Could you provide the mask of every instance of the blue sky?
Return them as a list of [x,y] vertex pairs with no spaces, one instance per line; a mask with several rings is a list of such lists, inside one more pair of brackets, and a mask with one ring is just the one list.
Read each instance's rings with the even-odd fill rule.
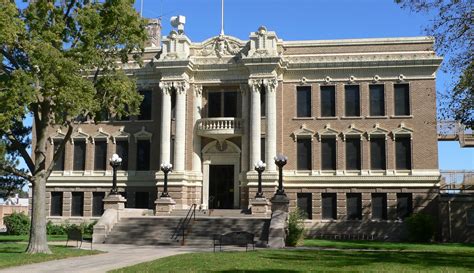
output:
[[[225,34],[237,37],[241,39],[248,39],[249,33],[257,30],[259,26],[264,25],[270,30],[276,31],[279,38],[286,40],[350,39],[352,38],[391,37],[404,37],[425,35],[424,28],[431,19],[431,15],[415,13],[402,9],[392,0],[260,0],[225,0],[224,23]],[[170,17],[178,14],[186,16],[185,32],[192,41],[199,42],[219,34],[221,26],[221,0],[143,0],[143,16],[149,18],[156,18],[162,15],[163,35],[167,35],[171,29],[169,21]],[[474,148],[461,148],[457,142],[439,142],[439,163],[440,169],[474,169]],[[437,77],[437,88],[441,93],[449,87],[451,76],[439,70]],[[137,0],[136,8],[140,10],[140,0]]]

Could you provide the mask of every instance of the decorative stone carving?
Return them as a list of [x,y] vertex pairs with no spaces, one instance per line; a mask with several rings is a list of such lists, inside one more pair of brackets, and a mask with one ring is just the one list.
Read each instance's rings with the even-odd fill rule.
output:
[[267,31],[266,26],[261,26],[258,30],[250,35],[250,49],[248,53],[248,57],[261,57],[274,56],[278,56],[277,46],[278,38],[275,32],[271,31]]
[[268,92],[275,92],[277,85],[278,87],[278,82],[276,78],[271,78],[273,79],[263,79],[263,84]]
[[300,128],[301,129],[295,130],[292,134],[293,140],[296,142],[298,138],[310,138],[312,142],[313,141],[313,137],[315,133],[316,132],[307,128],[306,124],[302,124]]
[[347,129],[342,132],[343,136],[343,141],[346,141],[347,136],[352,136],[359,137],[362,141],[362,136],[364,132],[363,131],[356,128],[354,124],[351,124],[348,129]]
[[161,90],[163,95],[170,95],[173,86],[173,82],[169,81],[161,81],[159,84],[159,86]]
[[330,127],[330,124],[326,124],[323,130],[318,131],[317,136],[318,134],[318,141],[321,141],[322,137],[326,136],[335,137],[337,142],[338,138],[337,137],[339,133],[339,132],[335,130]]
[[195,97],[197,98],[201,98],[202,96],[202,94],[203,86],[198,84],[194,84],[193,86],[194,92]]
[[89,137],[89,134],[84,133],[81,128],[77,128],[73,134],[71,136],[71,140],[70,138],[71,144],[74,144],[74,140],[77,139],[84,139],[87,144]]
[[161,47],[161,19],[149,19],[148,22],[147,26],[145,28],[147,32],[148,39],[145,43],[145,47],[152,47],[157,48]]
[[247,95],[249,89],[249,85],[247,84],[240,84],[239,89],[244,96]]
[[411,140],[412,138],[413,129],[409,128],[406,127],[404,123],[405,122],[401,122],[398,128],[397,128],[392,131],[393,139],[396,140],[396,137],[401,135],[404,136],[409,136]]
[[367,132],[368,140],[370,141],[371,136],[382,136],[386,141],[389,131],[380,127],[379,123],[376,123],[373,129]]
[[248,82],[248,84],[253,92],[260,92],[260,88],[262,83],[262,80],[260,79],[249,79]]
[[356,79],[355,76],[351,75],[349,78],[349,82],[351,83],[354,83]]
[[380,76],[378,75],[374,75],[373,80],[373,82],[379,82],[380,80]]
[[402,74],[401,73],[398,77],[398,81],[401,82],[405,81],[405,76]]
[[150,143],[152,138],[152,133],[147,131],[146,132],[145,126],[142,126],[141,130],[137,132],[134,134],[135,142],[137,142],[139,140],[150,140]]
[[91,143],[94,144],[96,139],[105,139],[106,143],[108,143],[110,136],[111,135],[103,131],[102,127],[99,127],[96,134],[91,137]]
[[124,127],[120,127],[118,132],[112,135],[112,141],[115,145],[117,140],[121,140],[126,139],[128,142],[130,134],[124,131]]
[[224,35],[220,35],[208,41],[204,44],[202,49],[197,51],[195,55],[202,56],[216,56],[220,58],[227,56],[232,56],[237,54],[243,49],[240,43],[234,39]]
[[324,80],[326,84],[328,84],[332,81],[331,77],[327,76],[326,77]]
[[185,81],[175,81],[174,83],[173,81],[173,86],[178,94],[184,94],[188,88],[189,86],[189,84]]
[[60,128],[59,128],[55,131],[57,132],[49,137],[50,143],[52,145],[54,144],[54,140],[57,139],[61,139],[62,141],[66,135],[66,134],[62,132]]

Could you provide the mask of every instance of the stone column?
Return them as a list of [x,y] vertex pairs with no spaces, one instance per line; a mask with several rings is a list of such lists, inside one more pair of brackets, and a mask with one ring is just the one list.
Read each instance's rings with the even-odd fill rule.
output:
[[240,84],[241,98],[242,115],[243,127],[243,135],[241,141],[242,145],[241,156],[241,168],[243,172],[249,171],[249,159],[248,155],[249,143],[249,129],[250,125],[248,112],[249,113],[248,86],[244,84]]
[[264,80],[264,83],[266,90],[266,137],[265,162],[267,166],[266,170],[272,172],[276,171],[276,166],[274,160],[275,155],[276,157],[276,138],[277,132],[276,128],[277,124],[276,113],[276,90],[278,83],[277,78],[272,79]]
[[196,128],[198,119],[201,119],[202,101],[202,85],[194,85],[193,112],[193,150],[192,170],[195,172],[200,173],[202,172],[201,159],[201,137],[197,135],[197,130]]
[[161,163],[165,162],[170,163],[170,148],[171,126],[171,102],[172,82],[160,82],[159,86],[160,86],[162,92],[161,123],[161,128],[160,151],[160,157]]
[[250,123],[250,169],[252,170],[254,165],[260,160],[261,146],[261,109],[260,102],[261,104],[260,96],[261,80],[253,79],[249,80],[251,96]]
[[173,165],[175,171],[184,171],[185,161],[185,139],[186,131],[185,133],[186,117],[186,90],[188,89],[188,85],[186,81],[174,82],[174,87],[176,91],[176,125],[174,157],[174,167]]

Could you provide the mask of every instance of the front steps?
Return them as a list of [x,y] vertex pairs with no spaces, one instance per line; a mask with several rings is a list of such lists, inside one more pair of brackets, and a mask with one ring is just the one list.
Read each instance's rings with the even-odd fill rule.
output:
[[247,231],[255,234],[255,240],[258,245],[266,245],[268,238],[268,229],[270,221],[270,217],[252,217],[251,215],[241,214],[239,210],[218,210],[210,211],[200,211],[196,210],[196,220],[191,220],[184,237],[184,244],[182,234],[175,234],[181,222],[186,215],[187,210],[175,210],[168,216],[123,217],[113,228],[104,243],[119,244],[156,245],[190,245],[206,247],[213,247],[213,234],[222,234],[234,231]]

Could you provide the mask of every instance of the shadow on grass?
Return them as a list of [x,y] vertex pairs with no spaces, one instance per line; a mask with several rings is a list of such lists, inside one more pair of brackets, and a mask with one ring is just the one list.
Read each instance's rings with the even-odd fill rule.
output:
[[277,252],[265,253],[261,258],[274,260],[275,262],[288,261],[312,262],[313,263],[317,260],[325,266],[336,268],[356,266],[368,266],[372,264],[382,263],[387,264],[403,264],[409,266],[414,266],[426,268],[453,267],[474,268],[474,259],[472,254],[459,252],[455,253],[437,252],[411,252],[407,251],[401,252],[374,252],[366,251],[362,252],[356,251],[319,251],[296,250],[289,252]]

